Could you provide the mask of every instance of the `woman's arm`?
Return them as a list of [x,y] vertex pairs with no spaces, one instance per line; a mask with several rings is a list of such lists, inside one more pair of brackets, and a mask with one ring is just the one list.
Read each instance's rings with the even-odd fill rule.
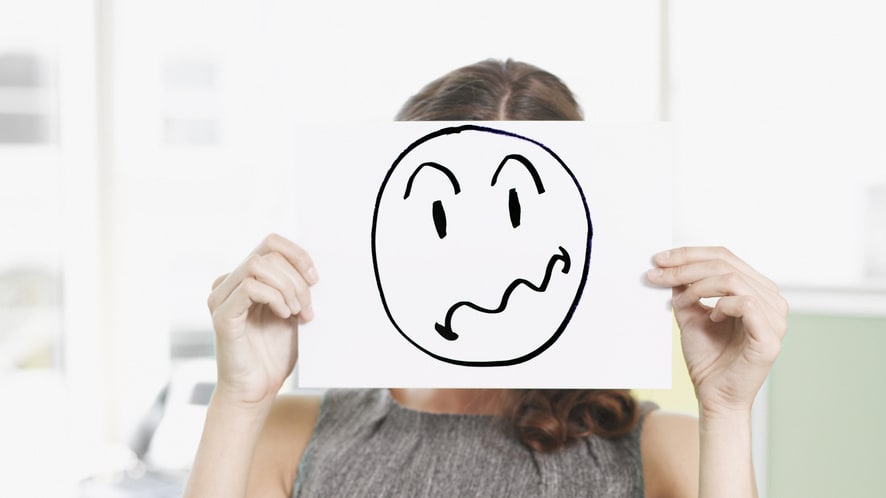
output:
[[[202,435],[184,496],[191,498],[203,497],[240,498],[247,496],[247,486],[253,462],[253,456],[264,424],[270,410],[270,403],[251,407],[241,407],[227,399],[217,391],[210,401]],[[262,496],[285,496],[281,488],[277,494],[271,489],[262,489]]]
[[745,412],[737,412],[728,416],[708,416],[702,413],[699,419],[700,458],[699,477],[699,497],[757,497],[758,493],[752,461],[750,409]]
[[247,493],[265,496],[284,496],[291,487],[283,477],[271,478],[274,468],[265,461],[260,465],[253,460],[267,455],[268,435],[275,432],[282,419],[274,415],[284,405],[273,402],[286,377],[292,372],[298,356],[297,339],[298,323],[313,318],[309,287],[318,280],[311,259],[303,249],[282,237],[271,234],[231,273],[216,280],[208,300],[216,336],[217,384],[209,405],[203,432],[185,495],[189,497],[245,497]]
[[[754,399],[780,351],[782,340],[786,332],[788,306],[773,282],[755,270],[724,248],[696,247],[675,249],[658,254],[652,259],[657,267],[646,273],[651,284],[673,287],[673,307],[680,330],[683,352],[699,404],[699,456],[698,497],[749,498],[758,496],[751,458],[750,414]],[[702,298],[718,298],[716,304],[709,306],[700,303]]]
[[719,496],[720,486],[729,486],[735,490],[735,496],[757,496],[751,459],[750,418],[722,419],[710,421],[683,414],[654,411],[647,416],[641,435],[641,447],[645,493],[646,498],[692,498],[700,496]]
[[319,412],[322,397],[315,395],[284,395],[277,398],[269,408],[238,410],[234,405],[214,396],[209,407],[202,437],[185,496],[211,496],[215,497],[234,496],[291,497],[299,462],[312,434]]
[[277,496],[273,493],[283,492],[282,496],[291,497],[299,463],[311,437],[319,414],[322,397],[318,395],[281,395],[276,399],[259,437],[250,470],[247,489],[249,496]]

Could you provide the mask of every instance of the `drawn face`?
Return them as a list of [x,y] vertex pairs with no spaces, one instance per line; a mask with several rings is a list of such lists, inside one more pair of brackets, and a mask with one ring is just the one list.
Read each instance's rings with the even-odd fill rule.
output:
[[414,142],[395,161],[382,184],[377,199],[372,228],[373,261],[381,300],[392,323],[411,344],[440,361],[467,366],[507,366],[527,361],[551,346],[565,329],[584,289],[591,249],[592,227],[586,202],[578,181],[554,152],[534,140],[491,128],[469,125],[439,130]]

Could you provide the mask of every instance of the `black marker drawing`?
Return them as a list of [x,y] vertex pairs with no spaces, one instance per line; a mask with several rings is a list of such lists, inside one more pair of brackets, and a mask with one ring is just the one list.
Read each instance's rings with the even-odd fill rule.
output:
[[371,236],[373,264],[381,302],[391,323],[408,342],[437,360],[462,366],[508,366],[535,358],[557,341],[567,326],[579,302],[587,280],[593,232],[587,201],[578,180],[558,155],[540,142],[502,130],[472,124],[438,130],[415,141],[396,158],[381,184],[375,206]]
[[444,324],[435,323],[435,328],[440,335],[448,340],[454,340],[458,338],[458,334],[452,331],[451,322],[452,317],[456,310],[462,306],[466,306],[482,313],[492,314],[496,314],[500,313],[506,309],[510,295],[518,286],[522,284],[536,292],[544,292],[547,288],[549,283],[555,266],[558,261],[562,261],[562,273],[569,273],[571,262],[567,251],[560,246],[560,253],[553,255],[550,259],[547,266],[543,281],[540,285],[536,285],[529,281],[521,278],[513,281],[505,291],[497,308],[484,308],[470,301],[461,301],[455,304],[447,311]]

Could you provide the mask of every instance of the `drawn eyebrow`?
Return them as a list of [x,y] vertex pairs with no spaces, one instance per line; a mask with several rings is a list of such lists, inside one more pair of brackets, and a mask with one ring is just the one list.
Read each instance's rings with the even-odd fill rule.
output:
[[512,160],[515,160],[521,163],[531,175],[535,184],[538,193],[541,194],[545,192],[545,189],[537,171],[533,164],[525,157],[519,154],[508,154],[498,166],[492,178],[491,185],[492,187],[496,184],[499,174],[504,166]]
[[408,179],[404,196],[404,200],[408,198],[411,192],[413,182],[419,171],[426,167],[431,167],[445,174],[451,183],[455,194],[459,194],[461,189],[459,184],[454,174],[446,167],[436,162],[424,162],[416,168]]

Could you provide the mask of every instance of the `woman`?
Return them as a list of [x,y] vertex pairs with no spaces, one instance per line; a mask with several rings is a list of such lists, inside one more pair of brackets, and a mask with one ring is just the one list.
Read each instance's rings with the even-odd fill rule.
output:
[[[217,339],[218,385],[209,406],[204,431],[188,485],[187,496],[464,496],[749,497],[757,495],[751,459],[750,413],[752,402],[778,353],[786,328],[787,304],[774,284],[724,248],[683,247],[656,254],[645,278],[653,285],[673,288],[673,308],[682,333],[683,350],[699,403],[699,418],[656,411],[650,404],[636,403],[625,390],[488,390],[404,389],[328,392],[323,399],[302,395],[276,396],[297,361],[297,325],[313,319],[309,287],[319,280],[310,256],[293,242],[271,234],[240,265],[216,281],[208,300]],[[406,103],[397,118],[406,120],[578,120],[583,117],[571,93],[555,76],[529,65],[510,61],[484,61],[455,71],[428,85]],[[712,309],[699,303],[704,297],[720,297]]]

